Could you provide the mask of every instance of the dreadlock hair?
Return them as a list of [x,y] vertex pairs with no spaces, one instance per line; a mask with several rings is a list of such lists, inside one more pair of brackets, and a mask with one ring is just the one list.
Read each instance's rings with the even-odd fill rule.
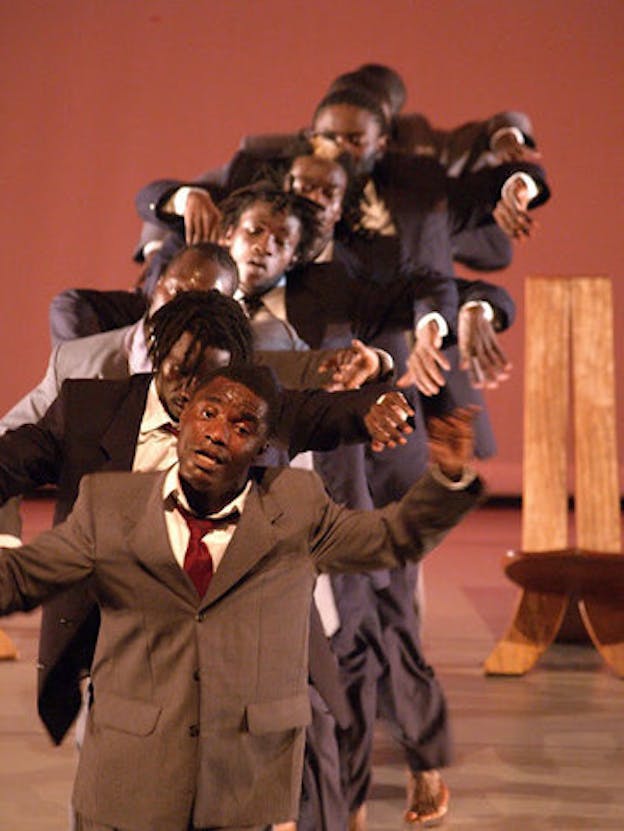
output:
[[252,334],[248,320],[237,302],[213,289],[209,291],[194,291],[182,292],[159,309],[151,318],[151,330],[149,354],[152,359],[154,370],[158,370],[174,345],[184,333],[190,333],[192,338],[185,356],[190,356],[198,344],[196,362],[198,367],[203,353],[208,346],[230,352],[232,363],[243,363],[252,361],[253,349]]
[[179,261],[183,256],[189,252],[196,252],[202,259],[212,261],[220,267],[229,271],[233,274],[234,282],[237,283],[238,277],[238,269],[236,263],[231,256],[227,247],[211,242],[204,241],[184,246],[177,250],[167,264],[165,271]]
[[354,86],[337,89],[329,92],[319,103],[314,112],[312,121],[313,125],[320,113],[325,109],[332,106],[343,105],[347,105],[359,108],[371,113],[378,124],[382,135],[387,134],[389,127],[388,122],[382,108],[374,94],[372,94],[361,87]]
[[215,368],[204,374],[198,380],[193,394],[193,398],[216,377],[223,377],[240,384],[248,388],[267,404],[267,421],[269,434],[274,432],[277,421],[281,408],[282,401],[281,390],[273,372],[269,367],[255,364],[232,364],[228,366]]
[[295,252],[295,258],[298,263],[305,262],[309,256],[319,232],[319,207],[312,201],[291,192],[286,192],[271,182],[263,181],[240,189],[231,193],[219,206],[222,213],[221,227],[223,234],[237,227],[243,213],[256,203],[262,203],[269,206],[273,214],[287,214],[295,216],[301,224],[301,237]]

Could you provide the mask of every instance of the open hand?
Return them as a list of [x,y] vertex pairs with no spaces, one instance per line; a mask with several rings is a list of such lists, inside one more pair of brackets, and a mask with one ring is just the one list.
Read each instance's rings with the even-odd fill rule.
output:
[[430,396],[435,395],[446,382],[442,369],[450,370],[450,364],[441,350],[442,339],[436,322],[433,319],[417,330],[416,341],[407,361],[407,371],[397,382],[398,386],[403,387],[414,385],[425,395]]
[[319,372],[332,372],[332,379],[324,388],[330,391],[338,391],[358,388],[367,381],[377,378],[380,370],[380,361],[379,356],[375,350],[367,346],[361,341],[354,339],[350,347],[335,351],[332,357],[321,364]]
[[371,450],[378,452],[386,448],[393,448],[407,442],[407,436],[413,432],[413,428],[408,424],[407,419],[415,414],[402,392],[392,391],[382,395],[370,408],[364,417],[364,421],[371,438]]
[[454,480],[460,480],[466,467],[473,458],[474,442],[473,420],[480,408],[475,405],[471,405],[467,407],[458,408],[443,416],[429,419],[427,423],[427,428],[431,461],[439,466],[441,472],[448,478]]
[[191,190],[187,198],[184,212],[185,238],[186,244],[190,245],[206,241],[216,241],[218,235],[221,213],[214,203],[209,193],[202,190]]
[[493,389],[510,377],[511,364],[499,345],[497,335],[490,321],[486,319],[484,311],[480,304],[468,307],[464,306],[460,309],[458,320],[458,344],[460,359],[460,368],[468,373],[471,387]]

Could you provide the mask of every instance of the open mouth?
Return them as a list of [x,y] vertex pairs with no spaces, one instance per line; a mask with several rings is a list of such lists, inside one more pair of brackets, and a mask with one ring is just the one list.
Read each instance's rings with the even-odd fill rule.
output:
[[173,405],[180,414],[188,402],[188,398],[184,397],[179,397],[172,400]]
[[258,270],[267,271],[267,266],[265,261],[255,260],[248,261],[248,266]]
[[227,460],[224,454],[220,454],[216,452],[202,449],[203,450],[196,450],[195,453],[196,457],[199,457],[198,464],[202,469],[210,469],[225,464]]

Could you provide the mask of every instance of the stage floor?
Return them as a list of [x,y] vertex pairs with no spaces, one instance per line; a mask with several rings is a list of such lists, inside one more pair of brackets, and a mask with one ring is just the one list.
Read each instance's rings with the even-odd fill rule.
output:
[[[574,831],[621,831],[624,827],[624,682],[610,674],[592,647],[555,645],[532,672],[521,678],[487,678],[480,666],[508,624],[517,592],[502,575],[501,562],[505,550],[520,546],[520,512],[515,509],[486,507],[469,517],[425,563],[425,644],[427,656],[441,678],[448,696],[455,739],[456,761],[444,774],[451,790],[451,806],[444,827],[452,831]],[[35,665],[39,613],[35,613],[2,620],[2,627],[18,646],[21,660],[0,662],[0,831],[64,831],[76,756],[71,739],[54,749],[40,728],[35,706]],[[369,806],[369,831],[401,831],[405,775],[400,752],[380,724],[376,741],[374,785]],[[50,524],[50,503],[37,499],[25,504],[27,538]]]

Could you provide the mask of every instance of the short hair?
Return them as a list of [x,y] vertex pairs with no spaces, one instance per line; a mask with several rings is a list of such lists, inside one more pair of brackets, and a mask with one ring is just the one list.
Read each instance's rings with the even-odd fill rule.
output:
[[315,110],[313,116],[313,124],[321,112],[328,107],[342,105],[347,105],[362,109],[372,114],[379,126],[381,134],[387,133],[389,128],[388,122],[381,106],[374,95],[356,86],[341,88],[329,93],[320,101]]
[[213,289],[209,291],[194,291],[182,292],[160,308],[152,317],[150,321],[151,328],[149,354],[152,359],[154,370],[158,370],[174,345],[185,332],[191,333],[192,341],[188,349],[189,355],[198,343],[200,347],[197,358],[198,367],[205,348],[210,347],[229,351],[231,362],[249,362],[253,355],[253,335],[247,318],[237,302]]
[[397,71],[388,66],[375,63],[367,63],[358,67],[353,74],[360,79],[360,84],[378,89],[382,92],[390,103],[393,115],[397,114],[404,106],[407,96],[407,90],[402,77]]
[[213,262],[222,268],[232,273],[236,285],[238,281],[238,268],[236,263],[230,254],[228,248],[213,242],[202,241],[188,245],[183,245],[180,249],[175,252],[163,271],[165,273],[189,252],[195,252],[204,260]]
[[313,201],[294,193],[285,191],[271,182],[263,181],[237,190],[231,193],[219,206],[222,213],[221,226],[223,233],[237,227],[243,213],[256,203],[264,203],[270,206],[272,213],[276,214],[285,213],[295,216],[299,220],[301,227],[301,237],[295,253],[298,263],[305,262],[309,257],[320,231],[319,220],[320,208]]
[[291,157],[287,168],[282,177],[282,186],[292,193],[292,177],[290,171],[295,161],[301,158],[310,157],[321,163],[336,164],[342,168],[346,176],[345,189],[341,206],[343,218],[348,217],[355,222],[360,214],[359,204],[361,199],[361,192],[354,169],[354,160],[348,152],[342,152],[334,158],[326,158],[322,156],[316,156],[310,145],[304,151]]
[[230,365],[213,369],[201,376],[198,380],[193,393],[193,398],[217,377],[223,377],[245,386],[254,393],[267,404],[267,423],[268,431],[267,435],[271,435],[275,429],[281,409],[282,399],[281,390],[273,372],[269,367],[250,363],[231,363]]

